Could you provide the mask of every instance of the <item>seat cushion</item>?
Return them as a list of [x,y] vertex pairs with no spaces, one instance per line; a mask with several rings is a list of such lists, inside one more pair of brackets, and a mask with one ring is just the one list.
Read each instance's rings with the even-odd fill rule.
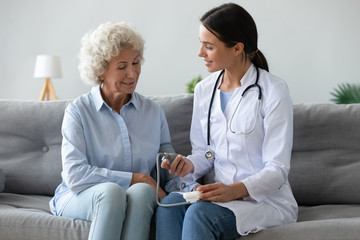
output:
[[351,204],[345,205],[335,205],[331,204],[331,205],[306,206],[299,206],[298,222],[311,221],[319,220],[349,218],[360,218],[360,205]]
[[239,240],[267,240],[271,239],[282,240],[302,240],[306,239],[317,240],[337,240],[341,239],[352,240],[360,240],[360,218],[335,218],[337,219],[318,220],[301,222],[283,225],[276,227],[264,230],[254,234],[251,234],[245,237],[241,237]]
[[0,225],[1,239],[11,240],[26,239],[49,239],[54,240],[73,239],[86,240],[88,237],[88,233],[90,228],[91,222],[63,217],[54,216],[50,212],[48,203],[51,198],[46,196],[26,195],[6,193],[0,193]]

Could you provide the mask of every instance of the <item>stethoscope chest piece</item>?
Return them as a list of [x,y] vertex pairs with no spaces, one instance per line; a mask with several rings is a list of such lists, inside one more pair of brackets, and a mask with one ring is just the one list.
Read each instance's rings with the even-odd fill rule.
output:
[[214,152],[209,148],[205,153],[205,157],[209,160],[213,160],[214,158]]

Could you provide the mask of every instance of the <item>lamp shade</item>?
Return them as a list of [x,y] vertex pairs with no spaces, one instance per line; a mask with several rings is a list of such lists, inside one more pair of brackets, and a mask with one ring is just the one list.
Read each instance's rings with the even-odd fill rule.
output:
[[35,66],[34,74],[34,78],[57,78],[62,77],[60,59],[58,56],[44,55],[37,55]]

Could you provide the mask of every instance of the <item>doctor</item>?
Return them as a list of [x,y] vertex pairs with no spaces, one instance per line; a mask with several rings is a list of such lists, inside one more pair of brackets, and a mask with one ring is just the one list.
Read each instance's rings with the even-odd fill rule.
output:
[[[213,170],[215,171],[215,183],[197,186],[197,190],[201,192],[199,197],[202,201],[190,205],[168,208],[159,207],[156,214],[157,232],[157,239],[232,239],[278,225],[295,222],[297,218],[297,204],[294,198],[288,181],[293,135],[293,118],[292,103],[287,85],[284,81],[269,73],[267,62],[263,54],[258,50],[256,25],[249,13],[240,6],[229,3],[212,9],[203,15],[199,31],[199,37],[201,46],[198,55],[204,59],[207,68],[212,74],[200,82],[195,89],[193,115],[191,129],[192,154],[186,157],[179,155],[170,166],[166,160],[162,164],[163,168],[169,169],[169,172],[182,177],[185,182],[192,182]],[[181,194],[173,193],[163,199],[162,203],[171,203],[183,201]]]

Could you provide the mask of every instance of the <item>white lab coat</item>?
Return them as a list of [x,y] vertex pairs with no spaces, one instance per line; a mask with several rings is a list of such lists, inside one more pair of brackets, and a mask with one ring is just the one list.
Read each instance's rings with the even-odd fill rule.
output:
[[267,228],[296,221],[298,208],[288,181],[293,135],[293,116],[292,103],[287,85],[284,81],[259,68],[259,78],[258,82],[262,91],[262,98],[258,115],[255,110],[258,96],[258,88],[252,88],[245,94],[232,122],[232,130],[245,132],[250,130],[256,118],[256,123],[254,131],[247,135],[242,134],[236,135],[230,131],[229,124],[241,95],[246,87],[255,82],[256,78],[256,68],[252,65],[241,80],[241,86],[235,90],[223,113],[221,109],[220,92],[218,86],[215,94],[210,118],[211,132],[210,148],[215,152],[215,159],[208,161],[204,155],[207,148],[207,118],[210,101],[214,85],[220,72],[213,73],[198,84],[195,89],[191,134],[192,154],[188,156],[194,166],[194,173],[187,175],[182,179],[186,182],[191,182],[196,180],[213,169],[215,173],[215,181],[227,184],[238,182],[244,183],[250,195],[245,199],[216,204],[226,207],[233,211],[236,217],[237,232],[243,236]]

